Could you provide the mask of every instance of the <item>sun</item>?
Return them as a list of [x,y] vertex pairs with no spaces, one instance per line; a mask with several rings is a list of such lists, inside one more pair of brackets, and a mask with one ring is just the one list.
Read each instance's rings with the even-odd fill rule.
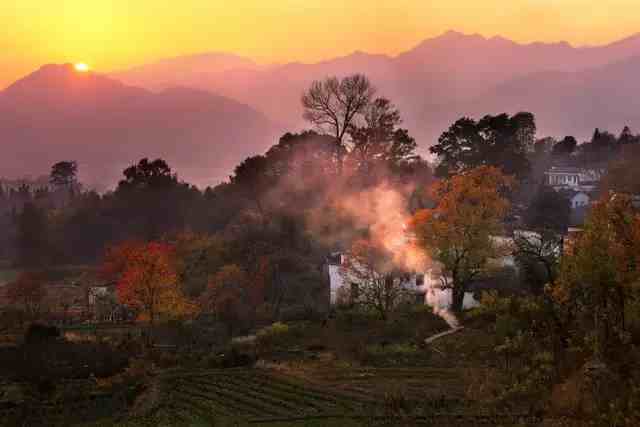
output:
[[75,70],[82,73],[87,72],[91,69],[90,68],[86,63],[76,63],[74,66]]

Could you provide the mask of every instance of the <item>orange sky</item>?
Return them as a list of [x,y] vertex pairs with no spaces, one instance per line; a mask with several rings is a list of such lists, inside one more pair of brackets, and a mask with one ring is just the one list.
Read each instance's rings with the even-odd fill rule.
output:
[[393,54],[410,48],[423,39],[450,29],[490,36],[499,34],[521,42],[566,40],[574,44],[602,44],[640,31],[640,0],[296,0],[0,0],[0,88],[44,63],[87,62],[96,70],[109,71],[147,62],[163,57],[207,51],[228,51],[251,57],[261,62],[313,61],[358,50]]

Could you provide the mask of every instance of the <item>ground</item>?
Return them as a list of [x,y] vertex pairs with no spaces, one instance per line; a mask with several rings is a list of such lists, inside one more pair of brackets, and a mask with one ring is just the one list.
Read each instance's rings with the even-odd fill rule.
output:
[[429,364],[385,367],[369,366],[339,358],[328,348],[314,353],[294,351],[299,357],[284,357],[279,353],[271,360],[261,360],[253,367],[226,369],[172,369],[159,374],[137,403],[132,415],[125,420],[103,420],[85,427],[118,426],[130,427],[147,426],[233,426],[257,425],[270,426],[350,426],[411,425],[467,426],[484,425],[537,425],[537,421],[528,416],[528,408],[504,408],[497,412],[484,407],[480,400],[487,378],[493,383],[500,380],[491,367],[479,363],[490,349],[481,331],[469,329],[441,339],[430,349],[422,349],[429,360]]

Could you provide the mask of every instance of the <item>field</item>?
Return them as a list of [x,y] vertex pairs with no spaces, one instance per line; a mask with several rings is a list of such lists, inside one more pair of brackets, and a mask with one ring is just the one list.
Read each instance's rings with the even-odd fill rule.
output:
[[[381,369],[331,370],[326,373],[323,384],[306,382],[301,379],[259,369],[229,369],[225,370],[186,371],[167,374],[156,384],[157,389],[148,392],[147,398],[156,400],[153,409],[145,416],[121,422],[91,424],[95,427],[116,425],[133,427],[156,425],[160,426],[259,425],[269,426],[322,425],[379,425],[387,423],[406,425],[431,425],[435,420],[441,425],[480,425],[495,417],[491,414],[478,412],[465,398],[462,378],[445,369]],[[393,393],[395,388],[404,388],[403,398]],[[500,416],[502,422],[509,421],[510,417]]]
[[[470,389],[473,384],[471,371],[461,365],[452,366],[447,356],[440,360],[433,358],[433,367],[368,367],[345,364],[337,360],[291,361],[284,363],[261,363],[255,368],[209,369],[175,369],[161,374],[138,400],[132,411],[134,415],[125,420],[96,423],[86,427],[115,426],[133,427],[152,426],[240,426],[259,425],[271,427],[282,426],[353,426],[408,425],[472,426],[481,425],[536,425],[538,420],[529,419],[526,408],[501,409],[500,414],[483,407]],[[460,342],[459,337],[452,337],[441,344],[442,351],[462,351],[456,344]]]

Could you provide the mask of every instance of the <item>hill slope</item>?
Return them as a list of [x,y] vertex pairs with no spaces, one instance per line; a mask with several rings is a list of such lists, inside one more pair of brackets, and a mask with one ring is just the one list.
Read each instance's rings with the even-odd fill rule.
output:
[[157,93],[126,85],[100,74],[76,72],[72,66],[68,65],[48,65],[18,81],[0,93],[0,175],[7,177],[47,172],[53,162],[65,159],[78,160],[83,178],[93,183],[114,183],[124,167],[144,156],[165,158],[183,178],[202,185],[213,184],[226,177],[235,165],[246,156],[263,150],[271,144],[277,135],[274,124],[256,110],[230,99],[195,89],[173,88]]

